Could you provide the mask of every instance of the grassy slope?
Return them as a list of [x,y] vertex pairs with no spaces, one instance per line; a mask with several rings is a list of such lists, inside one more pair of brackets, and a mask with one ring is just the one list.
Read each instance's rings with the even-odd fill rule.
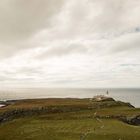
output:
[[[94,108],[89,110],[88,108],[80,111],[76,111],[56,113],[50,113],[38,115],[29,116],[18,118],[0,125],[0,140],[81,140],[95,140],[140,140],[140,126],[132,126],[124,123],[115,119],[99,119],[94,118],[94,113],[97,112],[97,115],[101,116],[114,115],[125,115],[130,116],[140,114],[140,109],[131,108],[126,105],[122,105],[120,106],[109,107],[103,108],[97,108],[99,109]],[[0,110],[2,114],[2,112],[9,110],[17,109],[26,108],[30,109],[35,107],[50,106],[69,106],[67,107],[82,106],[91,107],[91,104],[88,99],[78,100],[80,99],[52,99],[46,100],[31,100],[19,101],[14,104]]]
[[50,120],[38,118],[33,118],[28,117],[30,118],[20,118],[8,123],[2,124],[0,128],[0,140],[51,140],[80,140],[80,136],[84,136],[86,133],[85,140],[120,140],[118,139],[127,140],[139,140],[140,138],[140,127],[132,126],[128,125],[116,120],[112,120],[102,119],[101,122],[100,122],[95,119],[82,119],[76,120],[72,119],[66,120]]

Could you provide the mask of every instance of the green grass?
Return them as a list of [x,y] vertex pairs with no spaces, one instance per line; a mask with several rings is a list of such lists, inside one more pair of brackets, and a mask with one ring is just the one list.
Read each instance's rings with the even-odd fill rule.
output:
[[[139,127],[128,125],[122,122],[117,120],[107,119],[102,119],[99,121],[95,119],[82,119],[74,120],[76,119],[58,120],[48,120],[43,118],[43,119],[39,117],[28,117],[24,118],[16,119],[10,122],[5,123],[0,126],[0,140],[80,140],[80,137],[84,136],[86,138],[83,140],[135,140],[139,140],[140,138],[140,127]],[[85,136],[83,135],[86,134]]]
[[[16,116],[9,121],[0,124],[0,140],[140,140],[140,126],[135,126],[129,125],[120,121],[116,119],[106,118],[106,116],[119,116],[117,115],[127,116],[140,115],[140,108],[133,108],[128,104],[116,102],[101,102],[99,103],[95,102],[91,103],[88,99],[40,99],[38,100],[26,100],[18,101],[4,108],[1,108],[0,111],[1,114],[5,112],[14,111],[25,109],[29,111],[33,109],[36,111],[43,107],[51,107],[50,112],[38,113],[31,113],[25,115],[21,114]],[[100,116],[102,119],[95,118],[95,111],[97,116]],[[54,109],[57,109],[57,111],[53,112]]]

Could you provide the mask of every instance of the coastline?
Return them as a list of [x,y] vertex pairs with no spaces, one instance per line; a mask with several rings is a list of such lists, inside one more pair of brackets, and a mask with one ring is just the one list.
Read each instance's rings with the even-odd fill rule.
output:
[[[120,100],[126,102],[130,102],[133,106],[138,107],[140,107],[140,101],[139,103],[140,95],[140,88],[96,88],[98,89],[90,88],[52,88],[16,88],[10,89],[10,88],[6,90],[0,90],[0,99],[4,101],[7,100],[16,100],[25,99],[29,99],[52,98],[87,98],[91,98],[96,95],[105,94],[108,89],[109,93],[109,96],[113,97],[116,100]],[[5,94],[2,93],[4,92]]]

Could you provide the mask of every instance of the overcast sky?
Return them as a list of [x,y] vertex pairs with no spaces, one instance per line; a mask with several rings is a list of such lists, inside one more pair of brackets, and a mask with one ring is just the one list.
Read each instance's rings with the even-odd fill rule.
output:
[[36,87],[86,87],[84,88],[93,87],[140,87],[140,0],[1,0],[0,3],[0,86]]

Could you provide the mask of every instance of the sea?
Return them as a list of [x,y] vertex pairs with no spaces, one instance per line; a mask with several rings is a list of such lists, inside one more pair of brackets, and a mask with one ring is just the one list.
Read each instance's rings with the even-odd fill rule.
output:
[[[5,89],[0,89],[0,101],[12,100],[25,99],[44,98],[91,98],[97,95],[106,95],[115,99],[116,100],[118,100],[126,102],[130,102],[133,106],[138,107],[140,107],[140,88],[9,88]],[[108,95],[106,94],[107,92],[108,90]]]

